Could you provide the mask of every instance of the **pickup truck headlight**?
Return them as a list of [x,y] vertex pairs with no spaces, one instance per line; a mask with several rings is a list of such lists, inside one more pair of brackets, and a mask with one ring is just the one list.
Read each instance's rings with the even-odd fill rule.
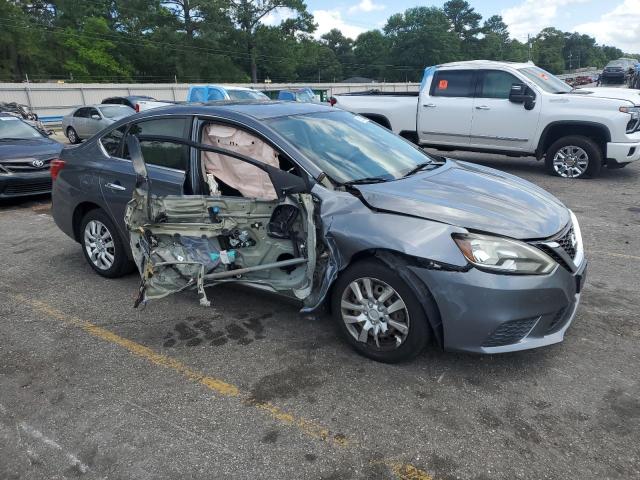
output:
[[503,238],[477,234],[454,234],[453,238],[460,250],[470,263],[479,268],[505,274],[546,274],[552,271],[558,264],[553,259],[538,249],[520,241]]
[[640,106],[635,106],[631,107],[625,106],[621,106],[623,107],[619,107],[619,111],[623,113],[629,114],[631,117],[627,125],[626,133],[632,133],[636,131],[640,130]]

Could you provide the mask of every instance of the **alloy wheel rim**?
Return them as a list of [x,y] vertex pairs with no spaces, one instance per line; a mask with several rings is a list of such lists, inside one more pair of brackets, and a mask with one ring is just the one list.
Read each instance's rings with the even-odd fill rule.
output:
[[75,142],[76,141],[76,137],[75,133],[73,129],[71,129],[70,128],[68,137],[71,142]]
[[570,145],[560,148],[556,153],[553,160],[553,167],[555,172],[560,176],[566,178],[574,178],[582,175],[586,172],[589,162],[589,157],[585,150],[577,146]]
[[409,314],[406,304],[398,292],[385,282],[371,277],[362,277],[351,282],[343,292],[341,300],[341,316],[350,335],[358,341],[381,350],[393,350],[399,347],[406,339],[409,333],[410,321]]
[[115,246],[113,238],[110,232],[104,224],[97,220],[92,220],[87,223],[84,232],[84,241],[85,249],[92,263],[101,270],[108,270],[113,266],[115,258]]

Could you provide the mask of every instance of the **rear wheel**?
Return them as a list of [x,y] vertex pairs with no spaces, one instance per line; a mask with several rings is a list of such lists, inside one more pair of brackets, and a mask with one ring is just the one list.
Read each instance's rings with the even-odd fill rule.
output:
[[579,136],[568,136],[559,139],[550,146],[546,153],[545,163],[547,171],[553,175],[565,178],[573,178],[594,177],[598,175],[601,169],[603,161],[603,156],[600,148],[594,141],[587,137]]
[[81,222],[80,229],[80,239],[85,258],[94,271],[100,275],[109,278],[116,278],[131,272],[134,266],[127,256],[126,251],[114,224],[106,213],[100,209],[95,209],[86,213]]
[[68,127],[66,133],[67,138],[69,139],[70,143],[75,144],[80,143],[80,139],[77,134],[77,133],[73,127]]
[[380,263],[372,260],[365,260],[357,263],[348,268],[339,278],[334,288],[332,303],[333,314],[339,329],[349,344],[361,354],[378,361],[388,363],[395,363],[408,360],[416,356],[425,348],[430,337],[430,329],[422,306],[411,289],[398,274]]

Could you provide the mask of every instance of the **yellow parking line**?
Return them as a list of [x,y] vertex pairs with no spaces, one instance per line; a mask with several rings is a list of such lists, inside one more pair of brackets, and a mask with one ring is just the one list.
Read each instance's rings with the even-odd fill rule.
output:
[[[176,359],[153,350],[145,346],[116,334],[104,328],[75,316],[67,314],[41,301],[29,298],[21,294],[7,293],[14,299],[49,317],[57,320],[66,325],[76,327],[93,336],[121,347],[138,357],[145,359],[155,365],[172,370],[222,396],[240,399],[244,405],[251,406],[267,414],[280,423],[295,427],[304,434],[309,437],[323,441],[337,448],[353,448],[358,445],[341,434],[332,434],[328,428],[306,419],[285,411],[269,402],[259,402],[252,398],[250,394],[241,391],[237,386],[216,378],[204,374],[188,366]],[[384,460],[373,462],[385,464],[398,478],[405,480],[434,480],[429,474],[412,465],[392,460]]]

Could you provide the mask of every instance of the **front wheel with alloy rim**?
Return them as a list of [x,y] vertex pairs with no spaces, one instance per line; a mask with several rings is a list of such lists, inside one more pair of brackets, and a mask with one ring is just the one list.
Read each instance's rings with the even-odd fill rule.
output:
[[394,363],[408,360],[419,354],[425,347],[430,337],[430,330],[424,310],[413,291],[398,274],[377,261],[368,260],[357,263],[348,268],[337,281],[333,291],[332,310],[339,329],[350,344],[360,353],[375,360],[388,363]]
[[119,277],[132,271],[132,264],[129,260],[122,242],[111,219],[101,209],[95,209],[86,213],[82,220],[79,231],[82,248],[85,258],[91,267],[100,275],[109,278]]
[[598,144],[589,138],[581,136],[567,136],[559,139],[550,146],[546,153],[545,163],[548,172],[553,175],[565,178],[574,178],[593,177],[597,176],[601,169],[603,158],[602,152]]

